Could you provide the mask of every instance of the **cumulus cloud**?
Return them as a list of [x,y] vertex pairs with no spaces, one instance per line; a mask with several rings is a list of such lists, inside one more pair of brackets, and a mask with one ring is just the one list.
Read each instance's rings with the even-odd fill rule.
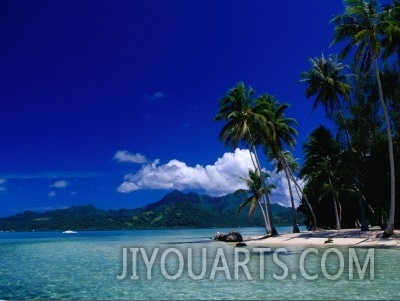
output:
[[49,186],[52,188],[64,188],[68,186],[68,182],[64,180],[58,180],[60,181],[55,181],[54,183]]
[[117,151],[114,156],[113,159],[118,161],[119,162],[125,162],[142,164],[147,162],[147,160],[145,156],[139,153],[133,154],[129,152],[126,150],[119,150],[121,151]]
[[[273,191],[270,197],[271,202],[280,204],[284,206],[291,207],[290,200],[290,195],[288,183],[284,171],[278,174],[274,171],[270,171],[271,178],[269,179],[271,183],[275,184],[276,188]],[[296,207],[298,206],[300,201],[296,192],[295,184],[291,183],[292,190]],[[300,179],[296,178],[301,188],[305,187],[304,186],[304,182]]]
[[148,93],[143,94],[143,98],[147,100],[152,101],[159,100],[165,98],[169,96],[168,94],[162,91],[158,91],[151,94],[146,94]]
[[[254,169],[253,164],[248,150],[236,149],[234,153],[228,152],[224,154],[212,164],[204,166],[198,164],[194,166],[189,166],[184,162],[174,159],[165,164],[160,164],[160,160],[156,160],[150,164],[144,164],[138,172],[126,175],[122,184],[118,187],[118,191],[122,193],[128,193],[139,190],[151,189],[172,190],[170,189],[187,190],[200,190],[210,195],[217,196],[232,193],[238,189],[247,189],[246,185],[243,179],[247,177],[249,168]],[[279,203],[285,206],[290,206],[289,188],[284,173],[277,174],[273,169],[272,171],[267,171],[271,174],[270,182],[275,184],[276,188],[271,195],[271,202],[275,203]],[[296,205],[298,204],[298,199],[297,194],[294,194]],[[293,192],[296,193],[295,188],[292,184]],[[304,185],[300,180],[300,186]]]
[[143,165],[141,169],[136,173],[126,175],[123,183],[119,186],[118,191],[124,193],[145,189],[163,189],[167,190],[171,189],[186,190],[184,189],[203,190],[212,195],[221,195],[231,193],[240,188],[245,188],[245,182],[239,177],[246,177],[248,173],[248,169],[253,167],[249,152],[246,150],[236,149],[235,153],[226,153],[213,164],[204,166],[201,165],[189,166],[184,162],[174,159],[165,164],[160,164],[160,160],[156,160],[150,164]]

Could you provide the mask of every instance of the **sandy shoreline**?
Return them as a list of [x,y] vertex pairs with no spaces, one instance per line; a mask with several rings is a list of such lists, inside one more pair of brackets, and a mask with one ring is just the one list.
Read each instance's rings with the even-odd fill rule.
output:
[[[249,246],[261,246],[265,247],[272,246],[276,247],[279,246],[308,246],[306,245],[332,246],[339,245],[337,246],[366,247],[400,247],[400,230],[395,231],[395,238],[380,238],[380,235],[384,232],[378,228],[371,228],[371,230],[362,232],[358,229],[330,230],[314,231],[316,232],[306,231],[299,233],[285,233],[277,236],[265,238],[255,237],[250,238],[244,241]],[[331,238],[332,242],[326,242]]]

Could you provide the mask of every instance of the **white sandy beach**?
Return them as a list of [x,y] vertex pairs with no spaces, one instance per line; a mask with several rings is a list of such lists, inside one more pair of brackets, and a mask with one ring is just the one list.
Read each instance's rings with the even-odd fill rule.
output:
[[[371,230],[362,232],[358,229],[331,230],[311,231],[306,231],[299,233],[286,233],[275,236],[262,239],[258,238],[250,238],[244,242],[249,246],[283,246],[296,245],[300,246],[315,245],[335,245],[361,247],[400,247],[400,230],[395,231],[395,238],[381,238],[382,230],[378,228],[371,228]],[[329,238],[331,238],[331,242],[327,242]]]

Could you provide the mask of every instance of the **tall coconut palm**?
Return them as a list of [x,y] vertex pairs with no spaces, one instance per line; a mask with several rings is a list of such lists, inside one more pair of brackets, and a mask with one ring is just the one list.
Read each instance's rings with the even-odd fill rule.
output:
[[265,185],[262,183],[265,182],[265,178],[270,176],[266,173],[260,175],[257,169],[253,170],[249,169],[248,178],[244,179],[248,188],[248,190],[239,189],[234,193],[245,192],[251,195],[243,201],[240,205],[237,211],[239,214],[244,207],[249,206],[249,217],[252,219],[256,210],[257,206],[259,206],[263,214],[265,214],[261,202],[262,197],[266,194],[270,194],[272,190],[276,187],[272,184],[267,185],[267,190],[265,190]]
[[301,73],[301,82],[308,84],[305,92],[306,98],[315,97],[313,107],[314,110],[318,105],[322,105],[325,109],[327,115],[331,117],[333,113],[337,111],[345,129],[346,135],[350,148],[353,148],[347,125],[342,112],[340,98],[346,101],[348,101],[350,97],[351,87],[348,81],[348,75],[342,73],[347,66],[338,61],[336,56],[331,54],[327,58],[323,55],[314,59],[310,58],[311,67],[310,71]]
[[298,179],[294,176],[296,175],[293,174],[298,172],[299,166],[298,162],[294,158],[291,152],[287,151],[285,151],[283,156],[286,161],[288,168],[290,178],[294,184],[295,185],[295,189],[299,198],[300,201],[304,199],[306,205],[308,209],[311,216],[312,222],[312,227],[310,227],[310,229],[316,231],[318,226],[316,217],[313,209],[309,201],[307,196],[299,184]]
[[290,201],[292,210],[293,228],[293,233],[299,233],[300,231],[298,225],[296,212],[296,208],[295,206],[291,180],[292,180],[290,174],[289,170],[288,157],[291,156],[290,152],[286,151],[283,151],[279,152],[274,152],[270,153],[270,157],[274,158],[275,163],[276,173],[280,173],[278,172],[284,171],[286,179],[288,185]]
[[309,212],[311,216],[312,224],[312,226],[308,228],[313,231],[316,231],[318,227],[317,218],[315,215],[313,207],[312,207],[307,195],[304,191],[302,187],[300,185],[298,180],[295,176],[294,173],[296,173],[299,168],[298,164],[294,159],[291,153],[289,151],[286,156],[284,156],[288,164],[290,177],[295,187],[297,195],[298,196],[300,201],[303,200],[305,202]]
[[391,39],[391,30],[389,30],[393,24],[392,20],[387,18],[383,18],[381,13],[379,12],[377,2],[373,0],[369,2],[362,0],[344,0],[345,8],[345,12],[341,15],[336,16],[331,20],[335,25],[335,33],[332,45],[340,42],[347,41],[347,45],[343,49],[341,53],[341,57],[345,57],[349,54],[351,50],[355,49],[354,56],[354,60],[359,63],[360,70],[365,72],[374,66],[379,95],[379,100],[381,105],[386,127],[388,146],[390,169],[390,203],[389,216],[386,228],[384,232],[384,236],[388,236],[393,234],[394,226],[395,200],[395,167],[391,127],[387,109],[383,94],[379,65],[378,61],[382,53],[382,39],[387,38]]
[[[348,81],[348,75],[343,73],[344,69],[348,67],[339,62],[338,61],[336,56],[331,54],[327,58],[323,55],[314,59],[310,59],[311,67],[311,71],[301,73],[302,82],[307,84],[305,95],[309,98],[315,96],[313,107],[314,110],[319,105],[323,106],[328,116],[332,117],[333,113],[337,111],[341,121],[344,127],[349,148],[351,152],[353,167],[355,171],[354,156],[355,152],[345,119],[341,109],[341,99],[347,102],[350,98],[351,87]],[[369,230],[366,218],[364,202],[360,193],[359,198],[359,204],[361,213],[362,225],[361,230],[365,231]],[[360,190],[358,186],[358,174],[355,177],[355,185],[358,191]]]
[[385,59],[389,58],[392,54],[397,56],[398,64],[400,64],[400,0],[393,0],[393,3],[384,5],[383,8],[383,14],[382,16],[385,21],[387,21],[388,26],[386,29],[386,36],[383,37],[382,41],[383,51],[383,55]]
[[[256,144],[254,136],[261,129],[265,127],[265,117],[253,110],[253,100],[254,90],[250,88],[246,88],[243,83],[238,83],[235,87],[230,90],[227,95],[221,98],[220,102],[219,111],[214,120],[219,121],[225,121],[226,123],[223,127],[220,133],[220,138],[226,145],[231,146],[234,150],[240,143],[244,143],[246,146],[250,147],[256,159],[254,163],[256,169],[258,169],[261,175],[262,171],[257,154]],[[267,205],[264,216],[267,234],[273,234],[271,217],[271,215]],[[266,205],[268,202],[268,198],[264,196]]]
[[226,121],[226,122],[221,131],[219,137],[227,146],[231,146],[233,149],[237,148],[240,143],[245,143],[248,147],[253,139],[252,136],[252,131],[256,126],[261,127],[265,120],[263,116],[254,112],[252,107],[253,103],[254,90],[250,87],[246,89],[244,83],[240,82],[223,97],[221,98],[218,113],[214,119],[216,121]]
[[265,146],[270,150],[283,150],[285,146],[293,149],[296,143],[295,138],[298,134],[296,129],[293,127],[297,125],[297,121],[293,118],[289,118],[285,116],[285,111],[289,108],[289,104],[280,104],[275,97],[265,94],[255,100],[255,106],[254,111],[263,116],[265,119],[268,126],[265,130],[258,133],[257,141]]
[[318,182],[320,187],[329,187],[329,190],[332,197],[336,227],[336,229],[340,229],[341,225],[339,213],[340,209],[336,196],[335,187],[336,178],[334,174],[338,161],[339,151],[339,146],[332,138],[330,131],[322,126],[320,126],[311,133],[303,147],[305,154],[305,161],[300,173],[300,174],[309,184],[312,180]]
[[290,197],[293,213],[293,232],[295,233],[300,232],[297,223],[296,212],[294,203],[289,170],[287,163],[283,155],[283,152],[285,145],[292,149],[296,143],[295,137],[297,136],[297,132],[294,127],[297,123],[295,119],[286,117],[285,112],[288,107],[288,104],[279,104],[277,100],[270,95],[266,94],[257,99],[255,110],[265,117],[266,121],[270,126],[260,133],[257,139],[261,140],[266,149],[266,153],[276,160],[279,171],[283,170],[289,185]]

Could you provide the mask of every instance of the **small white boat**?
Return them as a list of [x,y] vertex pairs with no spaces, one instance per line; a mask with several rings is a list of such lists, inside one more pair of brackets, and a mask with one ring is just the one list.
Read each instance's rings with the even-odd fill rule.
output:
[[64,231],[61,233],[68,234],[73,234],[78,233],[76,231],[68,230]]

